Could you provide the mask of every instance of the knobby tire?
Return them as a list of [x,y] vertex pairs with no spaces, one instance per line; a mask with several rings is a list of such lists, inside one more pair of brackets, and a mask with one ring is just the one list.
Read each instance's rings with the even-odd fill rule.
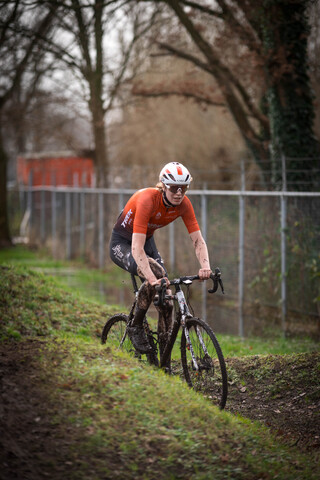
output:
[[124,314],[116,314],[109,318],[104,327],[102,332],[101,339],[102,344],[105,344],[107,341],[110,345],[112,344],[116,347],[120,347],[124,350],[128,352],[134,352],[134,348],[128,336],[126,336],[124,341],[121,346],[121,341],[125,333],[127,325],[129,319],[128,315]]
[[[189,386],[204,393],[216,404],[222,409],[224,408],[226,403],[228,390],[228,383],[226,367],[223,355],[217,339],[211,328],[202,320],[198,318],[191,318],[186,321],[186,325],[189,332],[191,342],[200,370],[197,372],[193,365],[191,354],[188,348],[184,331],[181,337],[181,359],[184,376]],[[205,343],[209,356],[205,354],[196,331],[196,326],[200,327],[203,339]]]
[[[136,357],[141,358],[141,354],[136,351],[127,334],[122,344],[121,343],[125,333],[129,319],[129,316],[125,314],[116,314],[109,318],[104,327],[101,336],[101,340],[102,344],[113,344],[114,346],[134,355]],[[159,363],[156,351],[156,346],[151,332],[148,323],[146,319],[144,321],[144,325],[149,342],[155,351],[146,355],[149,363],[158,367]]]

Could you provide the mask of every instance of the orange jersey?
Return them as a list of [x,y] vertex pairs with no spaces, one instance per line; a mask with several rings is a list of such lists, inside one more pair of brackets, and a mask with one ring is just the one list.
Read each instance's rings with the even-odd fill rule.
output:
[[147,238],[151,237],[156,229],[164,227],[179,217],[182,217],[188,231],[190,233],[200,230],[198,223],[195,216],[193,207],[188,197],[184,196],[180,205],[171,207],[166,207],[163,201],[162,192],[155,188],[147,188],[138,191],[130,198],[120,215],[114,227],[115,231],[124,237],[131,239],[133,233],[139,233],[146,234]]

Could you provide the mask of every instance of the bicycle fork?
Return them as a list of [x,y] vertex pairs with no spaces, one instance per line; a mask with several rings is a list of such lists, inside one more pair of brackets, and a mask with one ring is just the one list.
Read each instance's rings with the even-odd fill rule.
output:
[[[186,318],[193,318],[190,312],[183,293],[182,291],[176,291],[176,298],[178,302],[180,308],[181,314],[181,323],[186,339],[186,347],[190,352],[194,368],[198,373],[200,369],[198,364],[187,326],[186,325]],[[199,327],[197,325],[196,330],[197,336],[199,340],[204,353],[207,357],[208,352],[204,341]]]
[[186,339],[186,346],[188,350],[189,350],[191,355],[192,361],[194,368],[198,373],[199,369],[199,368],[191,341],[189,334],[189,332],[186,326],[185,321],[186,318],[183,314],[181,322],[184,332]]

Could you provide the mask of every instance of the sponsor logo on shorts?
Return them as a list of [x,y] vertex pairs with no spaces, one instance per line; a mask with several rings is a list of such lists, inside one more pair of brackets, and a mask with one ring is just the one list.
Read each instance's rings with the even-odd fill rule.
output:
[[113,251],[115,256],[117,259],[122,260],[124,255],[121,251],[121,245],[119,244],[113,247],[112,248]]

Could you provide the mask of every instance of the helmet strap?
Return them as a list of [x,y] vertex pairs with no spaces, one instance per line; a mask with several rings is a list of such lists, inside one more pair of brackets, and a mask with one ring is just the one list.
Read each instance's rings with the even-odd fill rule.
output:
[[163,191],[163,200],[165,205],[168,206],[174,207],[176,206],[172,204],[168,199],[166,195],[166,193],[167,192]]

